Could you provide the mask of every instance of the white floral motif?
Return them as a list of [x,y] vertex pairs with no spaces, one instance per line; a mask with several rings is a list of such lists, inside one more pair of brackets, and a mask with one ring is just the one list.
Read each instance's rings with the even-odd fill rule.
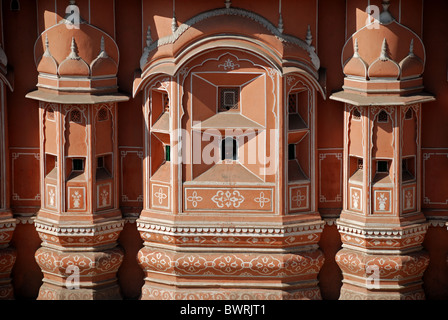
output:
[[194,191],[191,196],[187,197],[186,200],[190,202],[191,201],[194,208],[196,208],[198,204],[198,202],[200,202],[204,199],[200,196],[198,196],[196,191]]
[[213,196],[211,200],[220,208],[222,208],[225,206],[228,208],[232,206],[236,208],[240,207],[241,203],[243,203],[245,199],[240,193],[240,192],[236,190],[232,192],[228,191],[225,192],[220,190]]
[[379,203],[379,210],[380,210],[384,211],[386,208],[386,203],[387,199],[384,194],[385,193],[380,193],[380,195],[377,199]]
[[291,200],[297,203],[296,207],[301,208],[302,206],[302,201],[305,201],[306,199],[306,195],[302,195],[301,190],[298,190],[297,194],[294,196],[293,196]]
[[258,203],[259,203],[260,207],[263,208],[265,204],[269,203],[270,202],[270,198],[266,198],[264,195],[264,192],[260,192],[260,193],[259,197],[255,198],[254,201]]
[[107,192],[104,188],[101,194],[102,207],[103,206],[108,206],[108,198],[109,192]]
[[412,203],[413,197],[413,195],[411,191],[409,189],[406,193],[405,197],[406,199],[406,209],[409,209],[413,207]]
[[78,191],[76,191],[72,194],[73,202],[73,207],[76,208],[80,208],[80,203],[81,205],[80,201],[81,195]]
[[53,190],[54,189],[50,189],[49,194],[48,192],[49,198],[49,205],[54,207],[55,205],[55,194]]
[[154,193],[154,198],[155,196],[158,200],[159,204],[162,204],[164,199],[165,199],[167,198],[167,194],[164,193],[162,189],[163,188],[159,188],[158,192]]
[[236,66],[237,67],[240,67],[240,65],[235,63],[229,58],[224,62],[226,63],[218,65],[218,67],[223,67],[225,71],[226,70],[229,69],[234,70]]
[[359,205],[359,194],[357,193],[353,193],[352,196],[352,206],[354,209],[358,209]]

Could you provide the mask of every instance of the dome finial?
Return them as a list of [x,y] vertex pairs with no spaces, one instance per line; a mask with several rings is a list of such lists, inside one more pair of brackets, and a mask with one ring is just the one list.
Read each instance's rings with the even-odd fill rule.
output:
[[72,50],[67,58],[68,59],[77,60],[81,59],[80,58],[78,54],[77,43],[76,45],[75,39],[76,38],[72,37],[71,45],[70,49]]
[[415,56],[414,51],[414,39],[411,39],[409,53],[408,55],[412,57]]
[[146,47],[150,47],[150,46],[152,43],[153,42],[151,34],[151,28],[149,24],[147,29],[146,36]]
[[385,37],[382,44],[382,45],[380,57],[378,58],[382,61],[386,61],[390,59],[389,58],[387,52],[387,42]]
[[50,56],[49,43],[48,34],[46,34],[45,37],[45,49],[44,56]]
[[358,40],[359,39],[355,38],[354,49],[354,53],[353,57],[354,57],[358,58],[359,56],[358,49],[359,51]]
[[379,19],[381,24],[388,24],[395,20],[394,19],[389,11],[390,1],[391,0],[383,0],[382,4],[383,10],[380,15],[380,19]]
[[101,39],[100,48],[100,52],[98,56],[98,57],[103,58],[107,58],[108,56],[108,55],[105,49],[105,43],[104,36],[102,36]]

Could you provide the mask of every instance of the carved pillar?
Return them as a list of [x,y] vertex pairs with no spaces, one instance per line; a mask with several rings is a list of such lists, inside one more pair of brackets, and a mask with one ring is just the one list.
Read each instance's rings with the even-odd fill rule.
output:
[[423,299],[422,276],[429,262],[429,255],[421,248],[428,226],[421,210],[421,110],[423,102],[431,101],[435,98],[423,91],[424,45],[419,36],[393,19],[389,11],[389,1],[384,1],[380,21],[360,29],[349,38],[343,50],[344,90],[333,94],[332,99],[345,103],[344,120],[344,186],[343,209],[337,224],[344,247],[336,254],[336,260],[343,273],[343,283],[340,299]]
[[122,262],[124,254],[117,241],[124,224],[119,206],[117,119],[117,103],[129,98],[117,92],[118,49],[114,39],[104,32],[81,19],[79,28],[69,26],[72,22],[67,20],[44,31],[37,41],[35,53],[39,75],[37,89],[26,96],[39,101],[41,207],[34,222],[43,246],[36,251],[35,258],[44,275],[43,284],[40,289],[38,299],[121,299],[116,273]]
[[345,111],[345,142],[346,148],[344,154],[344,190],[345,194],[344,209],[337,223],[344,248],[337,253],[336,260],[344,275],[341,299],[424,299],[421,278],[429,262],[429,255],[422,250],[422,244],[428,225],[420,210],[420,131],[421,105],[376,107],[357,107],[347,104]]
[[42,240],[42,247],[36,251],[36,260],[44,274],[44,283],[40,290],[38,299],[112,299],[121,298],[116,277],[116,273],[123,259],[122,249],[117,246],[117,239],[124,224],[118,204],[117,193],[117,169],[116,120],[116,103],[85,105],[70,105],[40,102],[41,142],[41,172],[42,206],[35,221],[35,226]]

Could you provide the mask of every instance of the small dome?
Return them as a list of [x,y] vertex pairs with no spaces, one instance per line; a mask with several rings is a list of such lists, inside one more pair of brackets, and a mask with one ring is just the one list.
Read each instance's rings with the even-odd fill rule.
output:
[[413,49],[413,40],[412,38],[410,46],[410,50],[408,56],[403,59],[400,63],[401,73],[401,79],[407,79],[416,77],[420,77],[423,73],[424,69],[424,65],[422,60],[414,54]]
[[70,49],[70,53],[65,60],[61,62],[57,73],[61,76],[83,76],[87,77],[90,76],[90,69],[87,63],[83,59],[79,57],[76,42],[73,36]]
[[345,75],[350,75],[356,77],[360,77],[366,80],[367,76],[367,70],[368,66],[367,65],[364,61],[359,55],[358,50],[358,39],[355,39],[354,52],[353,56],[350,59],[345,65],[343,71]]
[[38,65],[37,69],[39,73],[56,74],[58,70],[58,65],[56,61],[50,52],[49,43],[48,37],[46,37],[45,44],[46,49]]
[[114,60],[110,58],[106,51],[104,43],[104,37],[102,37],[101,41],[101,45],[100,52],[98,56],[91,64],[91,73],[92,77],[97,76],[115,75],[118,71],[118,67]]
[[386,78],[395,80],[399,78],[401,71],[399,65],[394,61],[389,58],[387,51],[387,43],[386,38],[384,38],[381,49],[381,53],[378,59],[375,60],[370,66],[368,71],[368,75],[370,79],[377,78],[385,79]]

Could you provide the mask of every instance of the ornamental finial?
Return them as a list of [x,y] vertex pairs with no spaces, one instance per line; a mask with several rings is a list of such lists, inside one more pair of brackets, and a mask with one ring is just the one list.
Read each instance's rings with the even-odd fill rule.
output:
[[387,61],[389,58],[387,52],[387,43],[386,38],[384,38],[382,44],[381,53],[379,59],[382,61]]
[[395,20],[394,19],[389,11],[390,1],[391,0],[383,0],[382,4],[383,10],[384,11],[380,13],[380,23],[383,24],[388,24]]
[[358,50],[359,50],[358,44],[358,40],[359,39],[355,38],[354,51],[354,55],[352,56],[358,58],[359,56]]
[[78,54],[77,43],[76,45],[75,39],[76,38],[72,37],[71,45],[70,47],[71,51],[68,57],[66,58],[74,60],[79,60],[80,58]]

